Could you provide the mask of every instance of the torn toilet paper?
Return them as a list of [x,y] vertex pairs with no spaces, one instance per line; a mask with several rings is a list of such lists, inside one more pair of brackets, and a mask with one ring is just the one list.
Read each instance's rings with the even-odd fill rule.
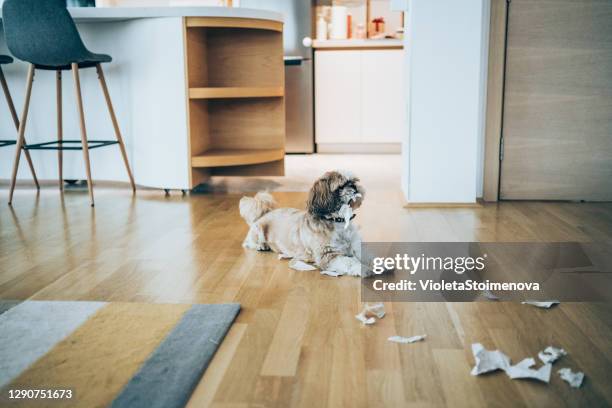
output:
[[537,370],[530,368],[535,365],[535,360],[532,358],[525,358],[520,362],[516,365],[507,367],[505,371],[508,376],[512,379],[533,379],[541,381],[549,384],[550,379],[552,364],[545,364]]
[[512,379],[535,379],[543,382],[548,383],[550,378],[552,364],[546,364],[536,370],[531,368],[535,363],[534,358],[527,358],[515,365],[511,365],[509,357],[499,350],[490,351],[485,349],[479,342],[472,344],[472,350],[476,363],[471,372],[472,375],[478,375],[497,370],[503,370]]
[[563,349],[550,346],[544,350],[538,353],[538,356],[541,361],[546,364],[548,363],[552,364],[561,357],[567,355],[567,352]]
[[295,270],[302,271],[307,271],[316,270],[317,268],[312,265],[309,264],[300,260],[294,259],[292,259],[289,263],[289,267]]
[[407,344],[416,342],[424,340],[427,336],[425,335],[417,335],[415,336],[408,337],[398,336],[392,336],[388,338],[388,341],[393,342],[404,344]]
[[350,221],[352,217],[353,213],[352,208],[347,204],[343,204],[338,212],[339,216],[343,218],[345,223],[344,228],[345,229],[347,229],[350,224]]
[[557,300],[543,301],[528,300],[526,301],[521,302],[521,304],[525,304],[534,306],[536,307],[548,309],[552,307],[552,306],[560,303],[561,302]]
[[325,275],[333,277],[338,277],[344,275],[344,273],[332,271],[324,270],[320,272],[321,275]]
[[500,298],[499,297],[489,290],[484,290],[483,293],[484,297],[489,300],[496,301],[500,300]]
[[472,352],[476,363],[470,374],[475,376],[500,369],[505,371],[510,365],[510,358],[500,351],[498,350],[490,351],[485,349],[483,345],[479,343],[474,343],[472,346]]
[[372,314],[376,316],[378,319],[382,319],[385,315],[385,308],[383,303],[377,303],[370,305],[366,304],[365,309],[368,314]]
[[366,312],[365,307],[359,314],[355,315],[355,318],[363,323],[363,325],[370,325],[375,323],[376,322],[376,318],[374,317],[366,317]]
[[360,321],[365,325],[370,325],[376,323],[376,318],[381,319],[385,316],[385,311],[383,303],[378,303],[370,305],[366,303],[362,310],[359,314],[355,315],[356,319]]
[[574,372],[569,368],[563,368],[558,371],[559,376],[565,381],[573,388],[579,388],[583,382],[584,376],[584,372]]

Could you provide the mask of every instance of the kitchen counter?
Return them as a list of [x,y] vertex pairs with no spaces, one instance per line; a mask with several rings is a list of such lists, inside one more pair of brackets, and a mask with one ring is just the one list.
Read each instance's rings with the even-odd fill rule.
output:
[[403,40],[399,39],[348,39],[346,40],[313,40],[313,48],[318,49],[403,49]]
[[[171,189],[190,189],[207,180],[210,175],[283,175],[284,168],[285,125],[284,110],[284,71],[282,37],[283,26],[282,15],[274,12],[241,8],[205,7],[69,8],[87,48],[94,52],[110,54],[114,61],[103,66],[136,183],[141,186]],[[26,135],[29,144],[56,139],[55,128],[55,72],[37,71],[34,84]],[[112,138],[113,130],[94,69],[82,69],[81,81],[89,140]],[[93,180],[128,181],[117,149],[107,148],[91,151]],[[64,140],[80,138],[73,80],[67,71],[62,79]],[[21,109],[28,65],[20,61],[2,66],[17,109]],[[31,153],[39,180],[57,180],[57,156],[55,152],[39,151]],[[81,154],[64,154],[64,179],[85,179]],[[10,178],[14,149],[0,149],[0,179]],[[0,109],[6,120],[0,120],[1,139],[17,138],[6,109]],[[9,54],[3,34],[0,30],[0,54]],[[21,160],[19,178],[30,178],[30,173]]]

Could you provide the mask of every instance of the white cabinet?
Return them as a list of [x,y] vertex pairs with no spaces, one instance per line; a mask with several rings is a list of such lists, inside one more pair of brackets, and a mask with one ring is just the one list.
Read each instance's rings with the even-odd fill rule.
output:
[[315,60],[315,109],[316,143],[320,146],[345,144],[349,152],[356,145],[363,144],[379,145],[390,144],[400,144],[405,133],[404,66],[403,50],[333,50],[316,51]]
[[360,124],[361,106],[361,61],[362,55],[361,51],[317,51],[315,58],[315,132],[317,143],[352,143],[356,141],[356,136],[361,134]]
[[404,130],[405,113],[406,107],[404,99],[403,67],[404,65],[403,54],[402,50],[369,50],[362,52],[361,79],[361,141],[368,143],[400,143]]

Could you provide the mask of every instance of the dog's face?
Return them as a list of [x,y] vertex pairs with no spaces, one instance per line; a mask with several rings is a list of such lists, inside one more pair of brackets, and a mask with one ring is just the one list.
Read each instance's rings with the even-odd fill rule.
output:
[[336,216],[343,204],[349,204],[353,210],[361,206],[365,195],[365,190],[359,183],[359,179],[348,172],[342,171],[331,171],[326,173],[315,182],[309,193],[307,205],[307,210],[310,214],[320,218],[325,218],[331,216]]

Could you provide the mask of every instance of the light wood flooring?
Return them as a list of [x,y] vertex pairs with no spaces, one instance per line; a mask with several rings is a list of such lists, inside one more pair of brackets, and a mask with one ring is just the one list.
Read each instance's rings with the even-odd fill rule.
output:
[[[240,194],[164,195],[156,191],[139,191],[135,199],[125,190],[96,189],[96,209],[89,208],[86,191],[68,191],[63,200],[55,189],[44,189],[39,196],[29,189],[18,189],[12,209],[6,205],[6,190],[0,190],[0,299],[94,300],[136,302],[239,302],[243,309],[191,399],[190,406],[244,407],[249,406],[305,407],[494,406],[612,406],[612,388],[609,376],[612,370],[612,308],[610,304],[564,303],[548,311],[513,303],[387,303],[387,316],[372,327],[362,327],[354,318],[361,305],[358,279],[324,277],[315,272],[295,272],[273,254],[244,251],[240,244],[247,230],[236,209]],[[365,241],[612,241],[612,204],[510,202],[466,208],[403,208],[399,192],[390,190],[369,194],[355,221],[361,226]],[[500,348],[516,361],[551,344],[565,348],[570,354],[555,365],[550,385],[509,379],[502,373],[472,378],[470,371],[473,361],[469,345],[481,341],[488,349]],[[555,370],[566,366],[586,372],[584,387],[575,391],[559,379]],[[303,207],[306,196],[304,192],[279,192],[274,194],[283,206]],[[387,336],[428,334],[425,342],[403,345],[388,343]]]

